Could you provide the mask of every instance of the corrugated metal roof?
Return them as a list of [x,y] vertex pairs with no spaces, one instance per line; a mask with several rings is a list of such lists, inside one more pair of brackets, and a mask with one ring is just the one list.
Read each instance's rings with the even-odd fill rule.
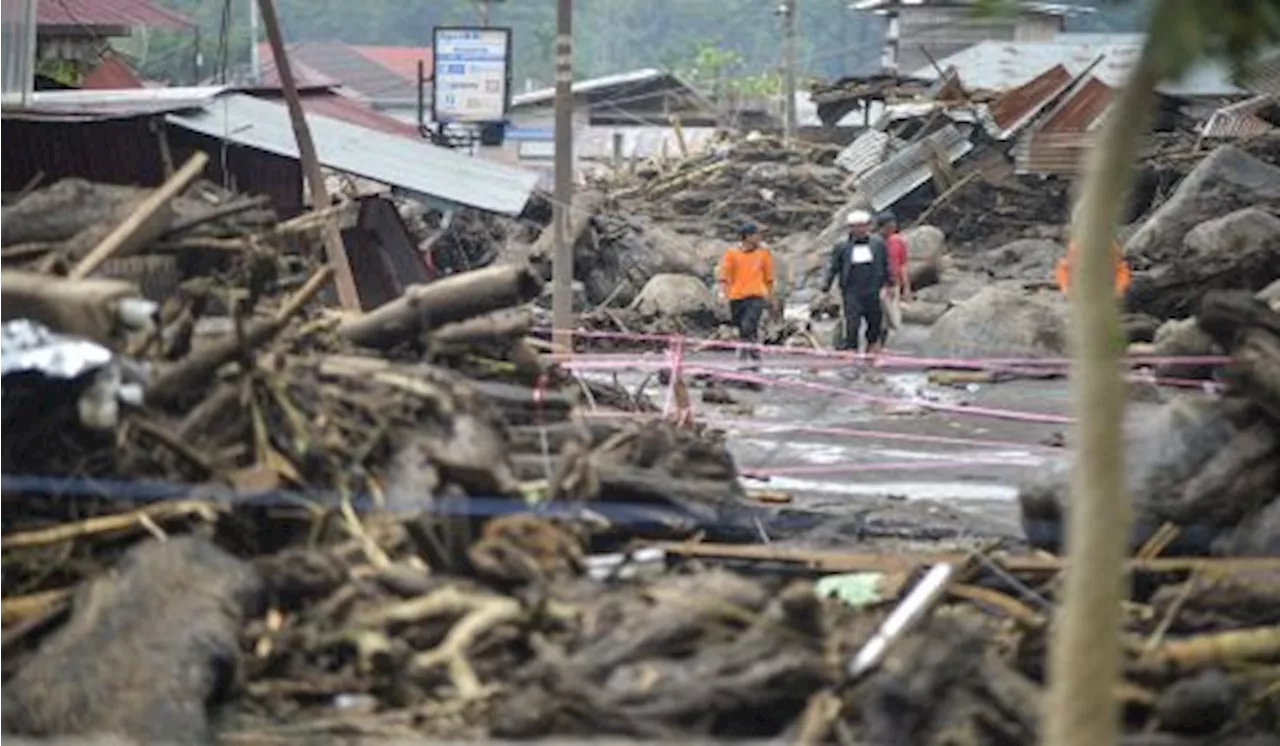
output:
[[45,0],[37,3],[37,25],[42,26],[89,27],[100,26],[124,27],[129,28],[141,26],[170,29],[189,29],[197,25],[184,15],[160,6],[148,0]]
[[870,129],[860,135],[837,155],[835,163],[855,176],[860,175],[880,164],[883,158],[891,136],[880,130]]
[[1275,129],[1273,125],[1257,116],[1258,112],[1267,107],[1277,105],[1278,97],[1274,95],[1263,95],[1220,108],[1206,121],[1201,129],[1202,134],[1208,138],[1242,138],[1262,134]]
[[858,191],[866,197],[874,210],[881,210],[889,207],[932,178],[931,162],[935,148],[946,154],[950,163],[954,163],[973,149],[973,145],[966,134],[954,125],[949,125],[892,155],[886,162],[864,174],[856,183]]
[[1015,172],[1020,174],[1059,175],[1068,176],[1080,173],[1083,168],[1084,156],[1093,147],[1097,132],[1042,132],[1038,131],[1027,134],[1015,147]]
[[1015,133],[1054,99],[1069,87],[1074,77],[1063,65],[1056,65],[1028,82],[1004,94],[989,106],[989,112],[999,131],[998,139],[1006,139]]
[[115,90],[75,90],[35,92],[28,107],[6,106],[3,111],[4,117],[37,120],[95,120],[144,116],[200,108],[209,105],[215,97],[226,90],[222,85],[167,88],[135,88]]
[[[850,10],[863,11],[882,11],[905,7],[952,6],[967,6],[976,4],[971,0],[937,0],[933,2],[922,0],[856,0],[847,6]],[[1093,13],[1097,10],[1091,7],[1061,3],[1037,2],[1028,0],[1018,4],[1023,12],[1067,17]]]
[[[669,72],[655,68],[645,68],[628,72],[588,79],[574,82],[571,88],[573,95],[603,91],[612,88],[619,88],[657,81],[669,76],[678,86],[689,87]],[[554,100],[555,87],[548,87],[513,96],[512,108],[550,103]]]
[[[383,114],[360,102],[341,95],[331,90],[300,91],[299,101],[306,113],[327,116],[360,126],[398,136],[421,140],[422,136],[416,126]],[[283,94],[278,90],[254,90],[252,94],[265,100],[280,102]]]
[[1110,102],[1113,89],[1093,76],[1080,83],[1038,126],[1036,130],[1044,132],[1080,132],[1089,131],[1106,110]]
[[[522,169],[499,164],[314,114],[306,116],[320,161],[326,167],[374,180],[411,192],[496,213],[515,215],[522,211],[537,181],[537,175]],[[298,158],[296,142],[285,106],[243,94],[231,93],[219,97],[210,107],[196,112],[171,114],[166,118],[173,125],[248,147],[292,158]]]

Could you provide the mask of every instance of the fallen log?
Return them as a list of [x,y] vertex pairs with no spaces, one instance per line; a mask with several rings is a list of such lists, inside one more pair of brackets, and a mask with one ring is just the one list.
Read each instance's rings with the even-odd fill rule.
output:
[[118,254],[127,254],[164,234],[171,216],[162,210],[200,175],[209,159],[203,152],[195,152],[185,165],[145,199],[119,224],[95,246],[91,252],[77,263],[68,274],[69,279],[84,279],[108,259]]
[[[591,190],[575,196],[568,211],[568,224],[566,240],[570,245],[575,244],[604,202],[605,196],[600,191]],[[529,257],[545,257],[549,258],[554,256],[556,238],[553,224],[544,228],[530,248],[528,253]]]
[[470,319],[449,324],[442,326],[431,333],[431,340],[442,345],[455,345],[464,346],[513,338],[526,335],[532,330],[534,322],[533,312],[525,307],[521,309],[506,309]]
[[402,296],[358,317],[347,320],[338,329],[339,334],[355,344],[377,349],[389,348],[415,339],[427,329],[473,318],[497,310],[519,305],[537,297],[542,289],[542,280],[525,264],[505,264],[455,275],[424,285],[411,286]]

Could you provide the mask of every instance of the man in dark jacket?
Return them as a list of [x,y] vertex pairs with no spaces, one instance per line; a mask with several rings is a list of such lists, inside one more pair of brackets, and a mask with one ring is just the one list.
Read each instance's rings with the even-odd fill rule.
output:
[[823,293],[829,293],[833,282],[838,282],[842,294],[845,329],[842,348],[859,351],[859,333],[865,321],[866,352],[872,355],[880,351],[883,335],[881,291],[893,282],[889,270],[886,246],[881,236],[870,234],[871,216],[867,211],[855,210],[847,216],[848,238],[833,247],[823,286]]

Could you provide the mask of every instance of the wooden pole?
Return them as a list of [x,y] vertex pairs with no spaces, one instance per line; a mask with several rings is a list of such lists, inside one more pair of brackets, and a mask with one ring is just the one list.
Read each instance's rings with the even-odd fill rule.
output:
[[175,198],[201,174],[209,158],[202,152],[197,151],[184,165],[157,189],[145,198],[131,214],[105,237],[96,247],[70,270],[68,278],[74,280],[84,279],[111,257],[139,248],[139,244],[157,238],[164,229],[157,222],[162,214],[161,209]]
[[572,96],[572,12],[573,0],[557,0],[555,119],[554,192],[553,216],[555,245],[553,264],[553,342],[563,352],[572,351],[572,317],[573,243],[569,236],[569,218],[572,205],[573,171],[572,136],[573,107]]
[[[297,88],[285,47],[273,0],[257,0],[286,103],[297,142],[301,163],[311,194],[313,211],[329,207],[329,198],[319,166],[317,154],[299,98]],[[334,271],[338,299],[343,308],[360,310],[358,293],[339,230],[331,221],[322,229],[327,261]]]

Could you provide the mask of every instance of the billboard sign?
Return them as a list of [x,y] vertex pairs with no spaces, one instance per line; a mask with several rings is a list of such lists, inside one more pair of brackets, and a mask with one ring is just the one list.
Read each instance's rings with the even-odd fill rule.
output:
[[433,31],[433,69],[432,120],[441,123],[490,123],[503,121],[506,117],[510,96],[511,44],[511,30],[507,28],[477,27],[436,27]]

